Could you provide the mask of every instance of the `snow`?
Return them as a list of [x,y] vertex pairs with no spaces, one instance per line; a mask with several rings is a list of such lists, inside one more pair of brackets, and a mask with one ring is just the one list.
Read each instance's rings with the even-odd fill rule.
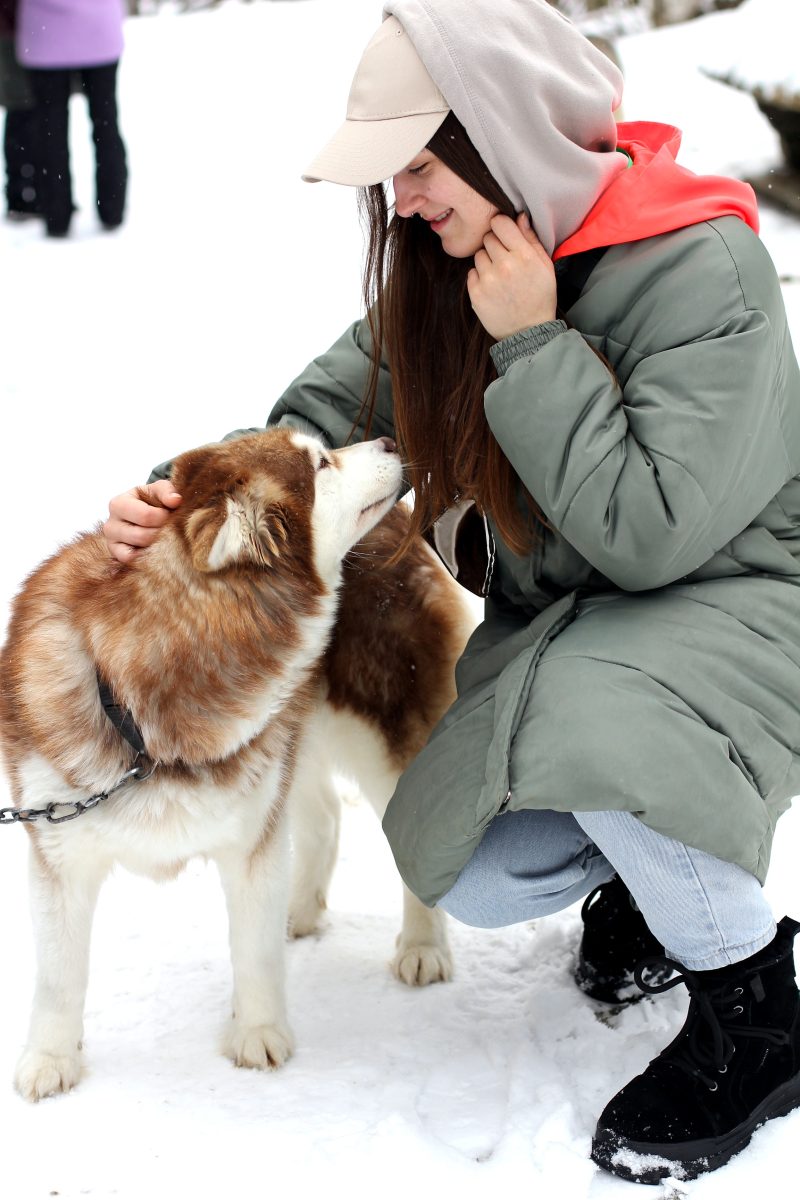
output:
[[[708,47],[703,62],[704,67],[712,77],[725,79],[733,85],[753,92],[762,99],[795,108],[800,107],[800,61],[796,50],[800,41],[800,7],[795,0],[748,0],[741,7],[722,17],[718,27],[725,33]],[[737,47],[732,55],[730,47]]]
[[[378,825],[366,806],[349,804],[325,932],[289,946],[290,1011],[299,1046],[293,1061],[274,1075],[238,1071],[217,1053],[230,990],[225,912],[215,870],[198,861],[176,883],[160,886],[120,873],[106,885],[98,907],[86,1018],[87,1075],[73,1094],[28,1107],[10,1088],[13,1065],[25,1037],[33,971],[26,898],[24,832],[0,831],[5,958],[0,996],[0,1113],[3,1199],[77,1198],[260,1197],[287,1188],[300,1197],[337,1187],[354,1197],[457,1194],[469,1200],[492,1193],[570,1200],[623,1200],[633,1186],[599,1173],[587,1157],[594,1122],[609,1097],[670,1040],[686,1008],[681,988],[609,1017],[580,994],[569,978],[580,926],[577,908],[531,925],[484,932],[451,924],[457,975],[454,982],[412,991],[393,981],[387,968],[400,918],[400,889]],[[121,113],[131,164],[130,221],[115,235],[99,233],[92,210],[90,146],[83,107],[73,99],[73,163],[79,212],[69,241],[47,242],[36,224],[0,226],[5,493],[1,598],[5,606],[25,573],[58,544],[103,517],[108,496],[143,479],[156,461],[239,426],[259,424],[286,383],[358,313],[361,236],[349,189],[300,183],[298,175],[341,118],[353,68],[381,13],[376,0],[308,0],[302,3],[225,4],[211,11],[129,20],[121,78]],[[669,120],[686,130],[682,160],[696,171],[765,172],[781,162],[777,139],[749,96],[709,80],[697,70],[731,27],[726,13],[624,40],[628,117]],[[735,1200],[757,1193],[785,1195],[795,1164],[800,1112],[764,1127],[741,1157],[709,1177],[654,1187],[653,1196]],[[763,207],[763,235],[782,276],[796,341],[800,343],[800,240],[796,221]],[[778,916],[793,909],[800,816],[793,810],[782,821],[767,891]]]

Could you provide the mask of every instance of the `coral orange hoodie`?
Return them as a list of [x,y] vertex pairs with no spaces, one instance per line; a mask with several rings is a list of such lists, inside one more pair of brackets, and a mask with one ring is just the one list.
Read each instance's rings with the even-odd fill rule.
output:
[[615,176],[589,212],[579,229],[558,246],[553,256],[554,260],[595,248],[635,241],[725,215],[734,215],[742,219],[757,233],[759,228],[756,200],[752,188],[741,181],[719,176],[700,176],[675,162],[681,139],[681,131],[672,126],[650,122],[631,122],[618,125],[618,147],[633,159],[628,169]]

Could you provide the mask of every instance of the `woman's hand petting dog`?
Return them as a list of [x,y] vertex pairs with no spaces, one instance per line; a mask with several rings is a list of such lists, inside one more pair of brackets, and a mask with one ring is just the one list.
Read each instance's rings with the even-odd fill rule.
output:
[[109,518],[101,528],[111,556],[123,563],[129,563],[154,542],[167,519],[169,512],[180,505],[182,498],[169,480],[159,480],[154,483],[131,489],[113,498],[109,505]]

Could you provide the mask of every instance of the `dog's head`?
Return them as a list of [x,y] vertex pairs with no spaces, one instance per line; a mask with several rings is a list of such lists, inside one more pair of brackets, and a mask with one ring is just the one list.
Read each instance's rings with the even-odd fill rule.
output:
[[401,465],[394,443],[387,437],[330,452],[318,439],[287,429],[274,429],[187,452],[174,461],[172,483],[184,499],[174,518],[175,527],[183,535],[195,570],[214,573],[238,566],[277,567],[281,561],[313,565],[323,582],[333,582],[342,560],[352,545],[380,520],[396,500],[401,482]]

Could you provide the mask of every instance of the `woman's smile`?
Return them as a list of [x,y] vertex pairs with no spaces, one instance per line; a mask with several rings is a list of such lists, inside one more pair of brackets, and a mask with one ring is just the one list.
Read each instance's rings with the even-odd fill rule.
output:
[[418,216],[427,222],[432,230],[441,237],[443,250],[452,257],[465,258],[474,255],[482,246],[485,235],[489,232],[491,219],[499,211],[428,149],[424,149],[403,170],[393,177],[396,213],[401,217],[408,218]]
[[451,215],[453,211],[452,209],[447,209],[442,213],[435,217],[429,219],[429,223],[432,229],[436,232],[440,232],[444,225]]

